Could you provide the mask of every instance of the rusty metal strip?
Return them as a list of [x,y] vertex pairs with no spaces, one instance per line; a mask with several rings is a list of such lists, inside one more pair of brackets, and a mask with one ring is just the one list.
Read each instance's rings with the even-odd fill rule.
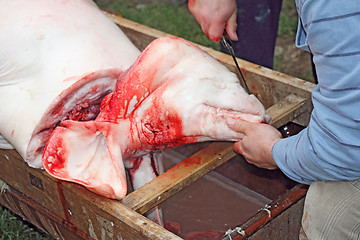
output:
[[[257,214],[252,218],[242,225],[237,228],[242,230],[240,231],[235,231],[230,234],[231,239],[235,240],[239,240],[246,239],[252,235],[287,209],[294,205],[301,199],[305,197],[308,187],[308,185],[298,184],[286,193],[273,202]],[[223,238],[223,240],[229,240],[229,235]]]

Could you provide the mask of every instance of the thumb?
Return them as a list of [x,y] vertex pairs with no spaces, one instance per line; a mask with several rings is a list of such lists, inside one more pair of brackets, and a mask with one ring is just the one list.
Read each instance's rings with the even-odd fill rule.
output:
[[250,123],[246,121],[239,119],[231,118],[227,118],[226,121],[227,125],[232,129],[237,132],[246,134],[245,133],[247,128]]
[[236,41],[238,40],[238,37],[236,31],[237,27],[237,23],[236,18],[237,20],[237,14],[236,16],[237,11],[235,11],[229,19],[226,25],[226,31],[228,34],[231,40]]

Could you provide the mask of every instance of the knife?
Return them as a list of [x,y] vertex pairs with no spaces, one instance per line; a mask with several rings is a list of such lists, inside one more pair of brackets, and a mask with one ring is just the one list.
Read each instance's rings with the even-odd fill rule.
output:
[[[222,45],[226,48],[232,57],[239,73],[241,77],[241,79],[246,90],[248,94],[251,94],[246,82],[246,81],[242,73],[235,56],[234,50],[232,46],[232,42],[229,36],[225,30],[224,33],[222,36],[221,41]],[[241,83],[240,84],[241,86]]]

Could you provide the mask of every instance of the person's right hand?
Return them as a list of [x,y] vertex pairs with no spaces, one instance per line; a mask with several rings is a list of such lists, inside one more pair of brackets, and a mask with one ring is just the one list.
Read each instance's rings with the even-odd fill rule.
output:
[[255,165],[258,167],[267,169],[272,170],[278,168],[272,156],[272,149],[275,143],[281,139],[281,133],[277,129],[273,127],[269,124],[261,123],[260,124],[242,120],[243,119],[229,118],[228,117],[227,122],[228,126],[236,132],[244,134],[241,140],[240,140],[234,144],[234,150],[238,153],[242,154],[246,160],[250,163]]
[[225,29],[229,36],[233,40],[238,40],[236,32],[237,23],[236,22],[237,6],[235,0],[188,0],[188,7],[191,12],[201,26],[203,31],[210,39],[210,40],[218,42],[221,38]]

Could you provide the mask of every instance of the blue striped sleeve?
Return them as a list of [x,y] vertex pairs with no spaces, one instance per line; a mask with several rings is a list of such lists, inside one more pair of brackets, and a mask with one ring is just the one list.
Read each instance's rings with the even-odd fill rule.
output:
[[298,135],[278,141],[274,146],[272,152],[274,160],[282,171],[289,177],[296,181],[309,184],[314,181],[325,180],[352,180],[360,178],[360,26],[360,4],[358,0],[329,1],[325,0],[297,0],[297,9],[300,17],[296,40],[297,47],[313,53],[319,83],[312,93],[312,100],[314,107],[308,127]]

